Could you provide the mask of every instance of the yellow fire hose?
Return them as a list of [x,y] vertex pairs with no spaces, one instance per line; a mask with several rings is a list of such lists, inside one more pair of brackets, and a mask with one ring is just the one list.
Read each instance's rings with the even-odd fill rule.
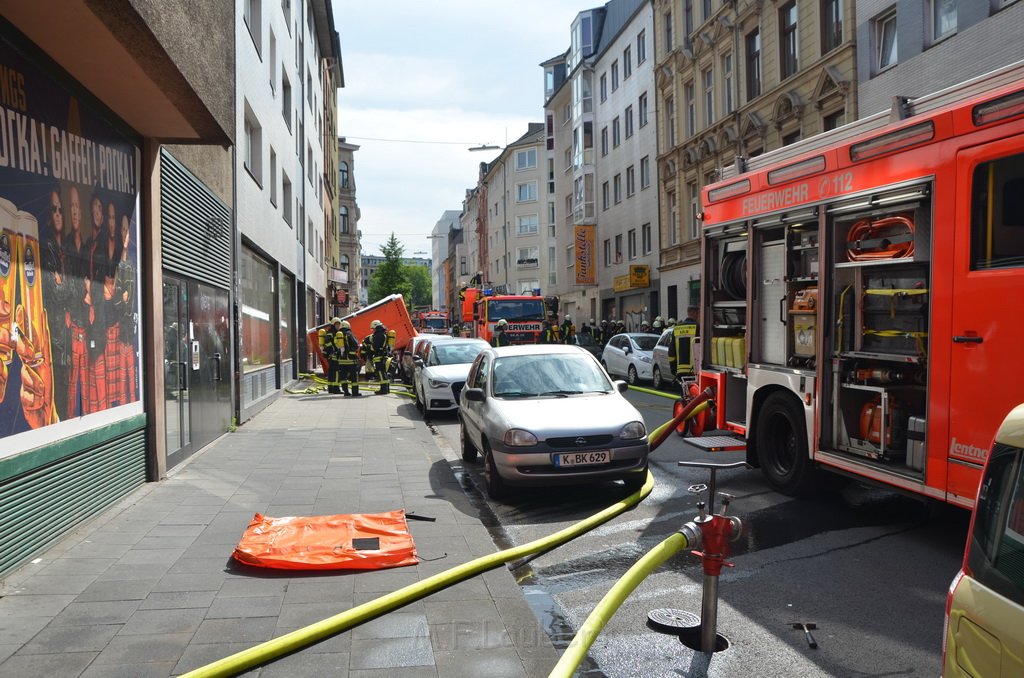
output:
[[[182,678],[207,678],[236,675],[250,668],[258,666],[364,623],[484,572],[494,569],[508,562],[560,546],[607,522],[637,505],[650,494],[654,486],[654,476],[649,470],[644,485],[636,492],[595,514],[549,536],[470,561],[318,622],[234,654],[184,674]],[[622,596],[617,600],[610,599],[611,591],[602,599],[599,609],[610,609],[612,614],[625,598],[650,571],[687,543],[683,534],[677,534],[660,544],[627,572],[623,586],[612,587]],[[652,451],[666,439],[682,417],[678,415],[651,432]],[[572,666],[579,664],[593,640],[584,638],[580,643],[586,645]],[[708,405],[704,402],[691,412],[690,417]],[[638,570],[634,578],[631,574],[642,564],[643,577]],[[594,635],[604,626],[603,622],[589,634]],[[682,538],[683,543],[677,546],[674,537]]]
[[649,394],[674,399],[676,399],[680,396],[671,393],[632,385],[630,385],[629,388],[636,391]]
[[549,678],[569,678],[576,671],[600,632],[625,600],[649,574],[671,556],[689,546],[690,541],[684,533],[676,532],[646,553],[619,579],[600,601],[577,632],[572,641],[550,673]]
[[371,620],[467,579],[538,551],[559,546],[601,525],[633,507],[649,495],[654,485],[653,475],[648,471],[646,482],[639,491],[584,520],[544,538],[473,560],[328,618],[194,670],[184,675],[189,678],[231,676],[297,650]]

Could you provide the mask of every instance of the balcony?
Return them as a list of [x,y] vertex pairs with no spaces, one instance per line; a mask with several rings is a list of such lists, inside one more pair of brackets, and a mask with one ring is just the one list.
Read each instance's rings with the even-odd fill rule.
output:
[[517,265],[517,269],[522,269],[539,268],[539,258],[523,258],[521,259],[517,259],[516,263]]

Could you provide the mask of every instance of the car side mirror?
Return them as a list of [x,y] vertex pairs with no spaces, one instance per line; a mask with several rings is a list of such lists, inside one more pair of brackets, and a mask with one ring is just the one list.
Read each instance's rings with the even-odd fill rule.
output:
[[413,356],[413,360],[414,364],[418,366],[422,366],[423,365],[423,361],[422,357],[417,355],[418,356]]
[[622,380],[615,380],[613,383],[616,389],[620,393],[626,393],[629,389],[628,383]]
[[630,346],[627,346],[623,347],[623,352],[628,355],[628,354],[632,353],[632,349]]
[[485,399],[485,395],[483,389],[477,388],[469,388],[463,390],[461,394],[462,398],[468,401],[479,402],[483,402]]

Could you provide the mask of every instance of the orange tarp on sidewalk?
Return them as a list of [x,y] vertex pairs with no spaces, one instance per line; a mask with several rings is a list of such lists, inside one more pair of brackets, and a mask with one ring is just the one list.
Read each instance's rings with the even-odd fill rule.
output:
[[416,550],[407,524],[404,509],[375,514],[345,514],[322,516],[272,518],[256,513],[232,556],[240,562],[257,567],[304,570],[315,569],[380,569],[417,564]]

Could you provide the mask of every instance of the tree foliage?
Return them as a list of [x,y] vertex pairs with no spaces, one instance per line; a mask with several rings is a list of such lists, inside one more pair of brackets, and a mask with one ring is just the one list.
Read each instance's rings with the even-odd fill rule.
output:
[[406,266],[406,273],[410,281],[412,288],[412,303],[413,307],[430,306],[432,303],[432,280],[429,268],[420,265],[412,264]]
[[380,250],[384,260],[377,268],[370,280],[367,292],[368,303],[373,303],[391,294],[402,294],[408,307],[412,298],[413,287],[409,280],[405,265],[402,261],[404,249],[393,233]]

